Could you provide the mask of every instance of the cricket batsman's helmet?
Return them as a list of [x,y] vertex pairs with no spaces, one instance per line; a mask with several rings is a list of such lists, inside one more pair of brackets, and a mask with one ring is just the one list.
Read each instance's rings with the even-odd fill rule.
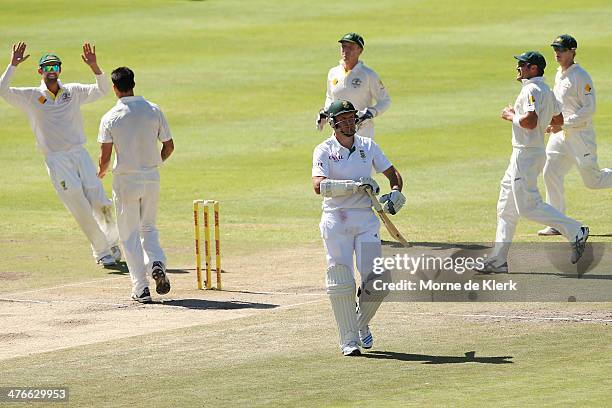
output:
[[344,100],[337,100],[332,102],[328,108],[327,108],[325,113],[327,114],[328,118],[333,119],[337,116],[344,113],[353,112],[356,116],[357,111],[351,102]]

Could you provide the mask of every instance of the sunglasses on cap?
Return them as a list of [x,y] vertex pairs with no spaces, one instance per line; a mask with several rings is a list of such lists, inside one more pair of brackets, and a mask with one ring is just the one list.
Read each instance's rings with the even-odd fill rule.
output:
[[517,65],[519,67],[525,67],[531,65],[531,64],[525,61],[519,61]]
[[59,72],[60,70],[60,65],[43,65],[45,66],[41,66],[41,70],[44,72]]

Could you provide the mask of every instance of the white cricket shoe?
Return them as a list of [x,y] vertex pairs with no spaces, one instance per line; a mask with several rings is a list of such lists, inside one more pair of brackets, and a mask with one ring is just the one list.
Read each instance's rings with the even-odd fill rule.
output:
[[587,240],[589,236],[589,228],[584,226],[580,228],[580,233],[575,237],[573,242],[571,242],[571,247],[572,251],[571,258],[571,263],[576,264],[582,256],[585,249]]
[[116,266],[116,261],[114,257],[111,255],[108,255],[104,256],[97,261],[97,263],[102,265],[104,267]]
[[476,272],[484,274],[499,273],[508,273],[508,266],[507,262],[501,263],[497,258],[493,257],[486,260],[482,268],[478,268],[474,269]]
[[357,356],[361,355],[361,352],[358,343],[355,341],[351,341],[342,347],[342,352],[344,356]]
[[111,254],[111,256],[116,260],[114,261],[118,262],[121,260],[122,254],[119,246],[117,245],[110,248]]
[[373,337],[368,325],[364,328],[359,330],[359,337],[361,346],[365,349],[371,349],[373,346]]
[[550,227],[547,227],[537,232],[538,236],[555,236],[562,235],[559,231],[554,228]]

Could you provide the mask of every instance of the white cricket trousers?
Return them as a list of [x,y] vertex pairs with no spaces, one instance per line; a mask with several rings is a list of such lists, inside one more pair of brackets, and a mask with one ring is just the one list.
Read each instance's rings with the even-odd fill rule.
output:
[[320,230],[326,252],[326,258],[328,267],[335,265],[346,265],[354,276],[354,255],[357,264],[357,268],[361,276],[361,282],[365,282],[372,271],[373,259],[381,256],[381,246],[379,233],[380,223],[374,212],[370,208],[364,209],[345,209],[323,212],[320,224]]
[[569,240],[573,240],[580,231],[581,223],[566,216],[550,205],[542,201],[537,184],[537,178],[544,166],[546,159],[545,150],[537,148],[527,148],[523,149],[513,148],[509,165],[501,182],[501,186],[497,209],[498,218],[495,249],[491,255],[506,263],[509,250],[515,231],[520,216],[544,225],[550,226],[558,230]]
[[592,189],[612,188],[612,169],[607,168],[601,169],[598,164],[596,139],[594,129],[586,129],[580,130],[568,129],[551,135],[546,148],[547,160],[544,170],[544,179],[546,190],[547,202],[564,214],[566,210],[564,194],[564,178],[575,163],[586,187]]
[[155,169],[145,172],[138,172],[126,174],[114,174],[113,185],[113,195],[116,209],[119,237],[124,250],[124,254],[131,278],[133,294],[140,295],[148,285],[147,275],[151,273],[152,262],[159,261],[166,263],[166,258],[159,242],[159,235],[156,226],[156,219],[160,188],[159,170]]
[[45,162],[50,179],[61,201],[70,212],[91,243],[93,255],[96,260],[111,254],[110,248],[118,244],[118,236],[117,227],[112,216],[112,203],[106,195],[102,183],[98,178],[94,164],[87,151],[81,146],[76,146],[67,151],[49,153],[45,157]]

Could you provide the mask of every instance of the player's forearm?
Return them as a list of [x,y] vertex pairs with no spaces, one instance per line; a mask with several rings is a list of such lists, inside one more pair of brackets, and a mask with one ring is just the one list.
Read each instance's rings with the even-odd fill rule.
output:
[[529,129],[533,129],[537,127],[538,119],[538,115],[533,112],[529,112],[523,115],[519,115],[515,113],[512,119],[512,123],[522,128]]
[[403,180],[401,175],[394,166],[393,166],[383,172],[385,176],[389,181],[391,190],[397,190],[402,191],[403,187]]
[[161,157],[162,161],[164,161],[170,157],[174,150],[174,145],[172,139],[168,141],[163,143],[161,151]]
[[94,63],[90,65],[90,67],[92,71],[95,75],[100,75],[102,74],[102,70],[100,68],[97,63]]
[[110,159],[104,160],[103,159],[101,155],[99,162],[98,178],[103,178],[106,174],[108,170],[110,162]]
[[564,122],[564,126],[570,128],[574,126],[582,124],[591,120],[593,115],[595,112],[595,103],[584,106],[572,115],[568,115]]
[[15,69],[15,66],[9,64],[4,72],[0,78],[0,95],[2,95],[6,94],[9,90],[12,77],[13,73]]

